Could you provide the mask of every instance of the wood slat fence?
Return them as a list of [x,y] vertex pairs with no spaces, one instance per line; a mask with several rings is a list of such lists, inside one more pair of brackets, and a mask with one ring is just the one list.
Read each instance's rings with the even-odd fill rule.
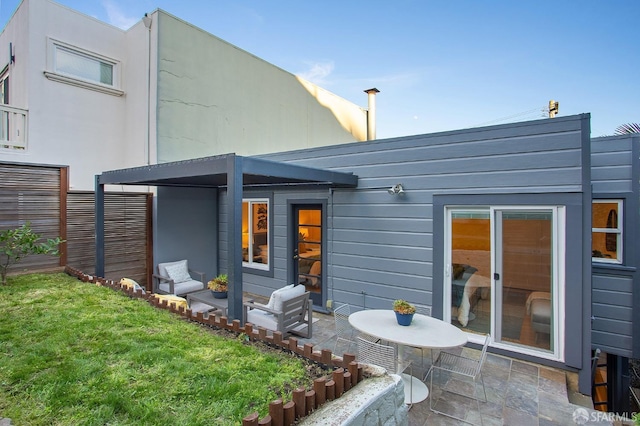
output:
[[[105,193],[105,278],[117,280],[123,277],[131,278],[145,288],[150,289],[150,275],[152,271],[151,209],[152,193]],[[93,192],[69,192],[68,197],[67,210],[68,248],[68,257],[67,264],[84,271],[95,273],[95,209]]]
[[[68,191],[68,166],[33,165],[20,163],[0,163],[0,231],[17,228],[25,223],[30,222],[32,230],[45,238],[61,237],[65,241],[59,248],[62,256],[31,255],[10,269],[10,273],[27,271],[52,270],[69,265],[84,271],[95,271],[95,248],[94,193],[90,191]],[[105,277],[115,279],[125,277],[132,278],[145,287],[150,288],[153,267],[152,252],[152,193],[120,193],[110,192],[105,194]]]
[[273,332],[268,336],[267,330],[261,327],[254,329],[253,324],[247,323],[242,328],[239,320],[228,321],[228,317],[210,314],[206,319],[202,312],[193,313],[190,309],[186,309],[156,298],[154,294],[148,292],[134,291],[121,285],[119,281],[102,278],[84,273],[77,269],[67,266],[64,272],[83,281],[102,285],[124,292],[130,296],[147,300],[152,305],[162,309],[166,309],[189,320],[208,326],[219,328],[239,334],[244,333],[250,340],[261,341],[272,346],[276,346],[329,368],[335,368],[329,377],[322,377],[315,380],[312,389],[297,388],[293,393],[291,402],[279,399],[270,403],[268,415],[260,419],[258,413],[252,413],[243,418],[243,426],[292,426],[297,421],[306,416],[325,403],[340,397],[364,379],[363,367],[357,363],[355,355],[351,354],[345,354],[341,357],[334,356],[331,350],[325,349],[317,350],[310,344],[298,345],[298,339],[294,337],[283,338],[282,332]]
[[[15,229],[29,222],[33,231],[46,239],[61,236],[64,229],[64,215],[61,215],[61,207],[64,207],[61,194],[66,190],[66,168],[58,166],[40,166],[20,164],[10,164],[2,163],[0,167],[0,220],[0,230]],[[10,268],[9,273],[26,270],[45,270],[60,267],[66,264],[64,257],[59,258],[54,256],[40,255],[33,255],[27,257],[17,265]],[[64,252],[64,244],[60,249]]]

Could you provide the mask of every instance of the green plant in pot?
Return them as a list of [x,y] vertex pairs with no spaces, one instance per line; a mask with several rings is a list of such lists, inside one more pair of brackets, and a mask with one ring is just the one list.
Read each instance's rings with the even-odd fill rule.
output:
[[208,282],[208,287],[212,292],[214,298],[227,298],[228,286],[228,278],[227,274],[221,274]]
[[416,310],[415,306],[404,300],[398,299],[393,302],[393,310],[395,311],[397,320],[399,325],[406,326],[410,325]]

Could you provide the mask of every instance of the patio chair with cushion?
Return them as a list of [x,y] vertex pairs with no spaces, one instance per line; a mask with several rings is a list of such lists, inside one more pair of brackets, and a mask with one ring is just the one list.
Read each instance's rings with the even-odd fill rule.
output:
[[[153,292],[159,294],[172,294],[178,296],[205,289],[206,287],[205,274],[201,272],[195,271],[188,269],[188,260],[180,260],[180,261],[160,263],[157,266],[157,273],[153,274]],[[197,279],[192,278],[192,274],[197,276]]]
[[483,402],[487,402],[487,397],[481,370],[485,361],[490,337],[487,333],[485,340],[480,356],[476,359],[450,353],[442,350],[427,373],[424,380],[425,382],[430,374],[430,383],[429,387],[431,394],[429,398],[431,411],[447,416],[466,423],[470,423],[468,420],[456,417],[450,413],[443,412],[434,408],[433,401],[435,394],[433,384],[433,376],[435,372],[444,372],[446,379],[440,386],[443,391],[459,394],[455,389],[461,388],[460,384],[455,384],[451,383],[451,386],[447,386],[452,379],[457,378],[465,378],[472,380],[473,387],[470,391],[471,395],[463,395],[475,400],[480,418],[480,423],[483,424],[479,401],[481,400],[476,396],[476,381],[480,379],[484,396]]
[[284,287],[273,292],[267,305],[263,305],[250,300],[244,303],[244,319],[245,323],[250,323],[257,327],[261,327],[268,330],[281,332],[283,335],[294,334],[308,338],[312,338],[312,303],[310,299],[310,293],[305,291],[305,287],[301,285],[294,286],[293,284]]

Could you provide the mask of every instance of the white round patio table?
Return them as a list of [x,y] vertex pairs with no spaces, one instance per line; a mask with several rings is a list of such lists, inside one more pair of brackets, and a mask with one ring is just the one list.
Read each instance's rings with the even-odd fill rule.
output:
[[[453,325],[432,317],[419,314],[414,315],[412,322],[409,326],[398,325],[394,310],[383,310],[373,309],[354,312],[349,315],[349,323],[357,330],[385,341],[394,342],[401,346],[406,346],[422,348],[441,349],[453,348],[465,345],[469,339],[465,333]],[[428,397],[429,391],[426,385],[418,378],[402,374],[405,387],[405,403],[414,403],[422,401]],[[409,392],[410,380],[413,385],[412,397],[409,401]],[[401,358],[404,348],[398,347],[398,357]]]

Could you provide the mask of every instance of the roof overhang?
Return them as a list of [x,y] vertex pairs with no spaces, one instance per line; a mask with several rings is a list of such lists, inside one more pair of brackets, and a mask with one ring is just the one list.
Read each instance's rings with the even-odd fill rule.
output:
[[106,171],[97,176],[97,184],[104,185],[132,185],[155,186],[200,187],[227,187],[228,176],[237,173],[242,173],[243,187],[262,186],[317,185],[333,187],[345,187],[352,188],[357,186],[358,178],[355,174],[314,168],[251,157],[244,157],[233,154],[216,156],[116,170]]

